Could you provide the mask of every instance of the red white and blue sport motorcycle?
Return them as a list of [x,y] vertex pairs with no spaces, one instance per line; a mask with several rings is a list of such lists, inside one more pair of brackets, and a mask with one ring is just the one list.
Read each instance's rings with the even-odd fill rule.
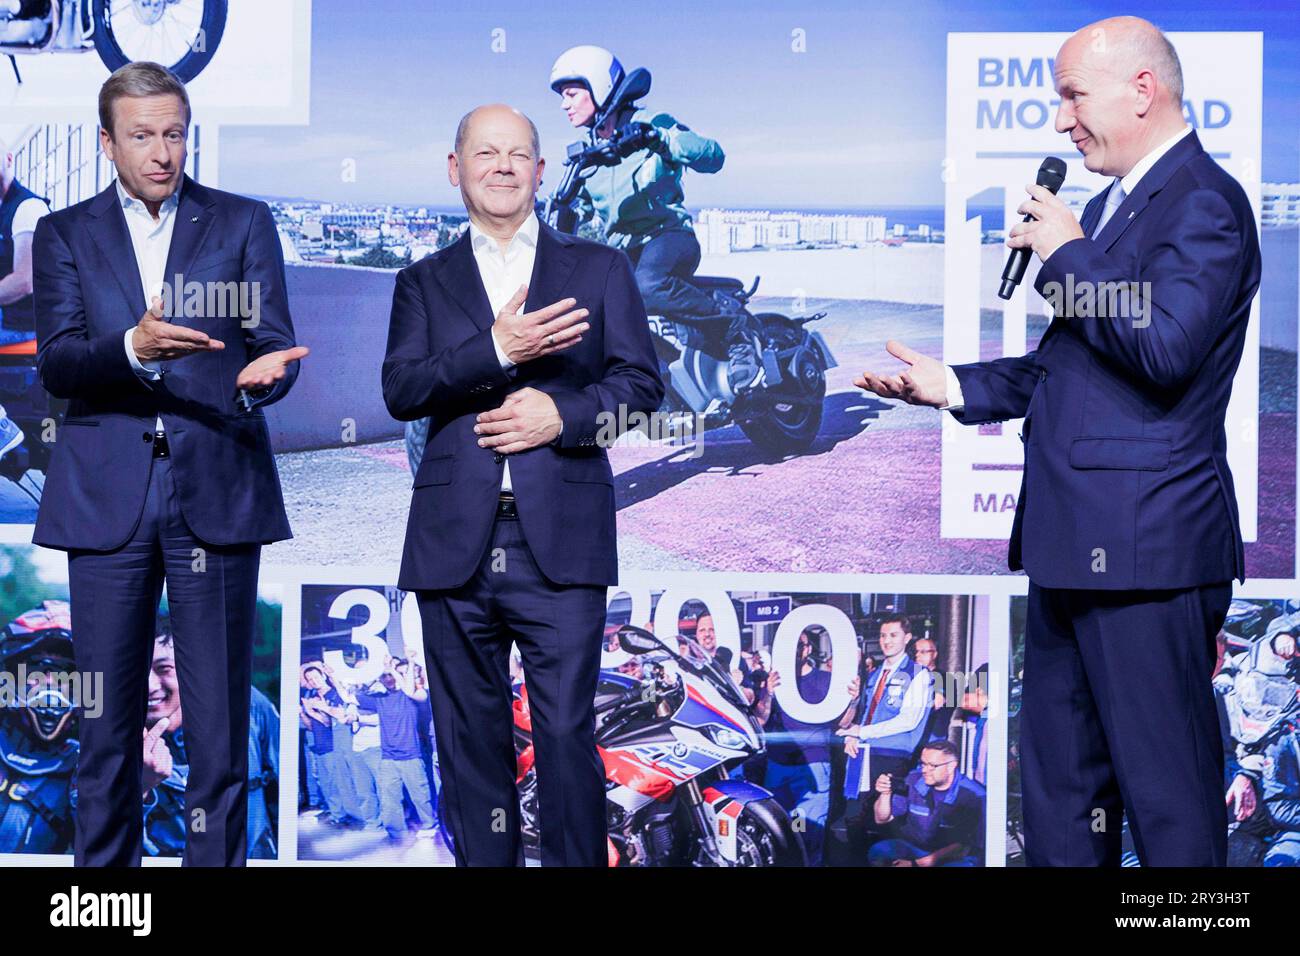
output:
[[[806,852],[789,816],[768,791],[743,780],[730,779],[727,772],[764,750],[764,735],[747,702],[726,671],[688,637],[676,636],[677,651],[648,631],[625,625],[617,633],[620,648],[634,657],[641,676],[602,669],[596,698],[597,744],[606,769],[610,866],[805,866]],[[514,714],[518,773],[525,847],[538,847],[537,794],[526,681],[515,687]]]

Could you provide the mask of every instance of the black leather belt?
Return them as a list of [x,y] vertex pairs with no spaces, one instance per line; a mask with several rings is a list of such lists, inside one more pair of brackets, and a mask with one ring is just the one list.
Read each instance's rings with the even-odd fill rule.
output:
[[170,458],[169,446],[166,434],[163,432],[155,432],[153,436],[153,458]]
[[507,492],[503,492],[499,494],[496,515],[500,519],[518,519],[518,513],[515,496],[511,493]]

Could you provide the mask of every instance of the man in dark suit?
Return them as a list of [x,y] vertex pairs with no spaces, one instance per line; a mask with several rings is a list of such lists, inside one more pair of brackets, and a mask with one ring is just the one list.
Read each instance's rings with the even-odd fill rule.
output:
[[78,865],[136,865],[141,857],[145,702],[161,588],[166,581],[185,718],[190,771],[186,795],[189,830],[184,862],[193,865],[242,865],[245,858],[250,671],[260,545],[290,537],[265,419],[259,407],[287,394],[306,349],[294,345],[278,235],[267,205],[203,187],[183,174],[190,109],[184,85],[162,66],[141,62],[122,67],[103,85],[99,102],[102,145],[119,178],[98,196],[42,218],[34,235],[38,368],[45,389],[70,403],[59,429],[32,541],[67,552],[78,671],[103,678],[102,714],[81,721],[75,850]]
[[542,864],[600,866],[606,863],[604,768],[594,742],[594,703],[608,586],[617,583],[614,487],[604,444],[633,413],[652,414],[664,396],[644,308],[625,253],[562,234],[539,222],[533,209],[544,166],[532,121],[507,106],[480,107],[462,119],[448,164],[450,182],[460,188],[471,224],[459,241],[397,274],[382,387],[389,412],[400,421],[430,417],[428,443],[416,473],[398,586],[416,592],[423,623],[434,722],[447,815],[459,865],[522,865],[508,661],[512,640],[522,653],[537,771]]
[[[1106,191],[1089,202],[1080,225],[1062,201],[1038,185],[1020,210],[1034,218],[1011,229],[1008,246],[1031,249],[1043,262],[1035,284],[1057,314],[1034,353],[950,368],[891,341],[889,350],[912,366],[900,376],[863,375],[856,384],[880,394],[949,409],[965,424],[1024,418],[1025,470],[1010,543],[1010,568],[1025,570],[1030,580],[1024,675],[1022,741],[1026,854],[1031,865],[1118,865],[1124,812],[1144,865],[1223,865],[1227,851],[1222,758],[1211,686],[1216,634],[1226,614],[1233,578],[1244,580],[1244,555],[1233,485],[1226,457],[1225,415],[1260,275],[1260,252],[1251,205],[1238,183],[1214,162],[1182,119],[1182,73],[1174,47],[1149,22],[1117,17],[1083,28],[1064,44],[1054,64],[1061,104],[1055,127],[1071,136],[1089,169],[1115,178]],[[1068,289],[1095,294],[1091,310],[1060,297]],[[1136,290],[1112,297],[1108,282]]]

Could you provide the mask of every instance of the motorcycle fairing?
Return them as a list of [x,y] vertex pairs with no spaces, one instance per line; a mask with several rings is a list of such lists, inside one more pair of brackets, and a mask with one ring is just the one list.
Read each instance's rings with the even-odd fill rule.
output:
[[[644,744],[614,749],[598,748],[608,778],[640,799],[634,799],[628,794],[620,794],[616,802],[632,811],[654,800],[665,802],[671,800],[677,787],[686,782],[696,771],[690,770],[683,772],[663,759],[670,754],[657,744]],[[613,800],[616,790],[606,795]]]
[[705,801],[706,814],[710,820],[718,849],[727,862],[736,863],[738,859],[738,843],[737,832],[740,814],[748,802],[769,798],[772,794],[746,781],[727,779],[703,789],[702,794]]
[[761,744],[755,737],[750,722],[742,715],[713,688],[689,684],[685,698],[674,716],[674,720],[681,725],[701,730],[711,725],[720,726],[739,734],[756,750]]

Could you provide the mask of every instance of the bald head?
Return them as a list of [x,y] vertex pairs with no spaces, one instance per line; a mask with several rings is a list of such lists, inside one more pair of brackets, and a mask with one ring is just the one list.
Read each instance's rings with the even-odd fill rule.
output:
[[1073,34],[1062,48],[1061,55],[1078,56],[1088,59],[1094,67],[1121,82],[1133,81],[1142,71],[1148,71],[1156,78],[1160,97],[1181,110],[1183,87],[1181,65],[1174,47],[1161,31],[1150,22],[1138,17],[1122,16],[1108,18],[1086,26]]
[[475,121],[481,119],[488,122],[509,123],[513,120],[527,124],[534,156],[540,155],[540,144],[538,131],[533,121],[520,111],[505,104],[488,104],[474,109],[464,115],[458,123],[455,140],[454,149],[457,156],[463,156],[464,147],[471,134]]
[[1069,134],[1090,170],[1112,176],[1124,176],[1140,159],[1185,126],[1182,109],[1183,81],[1178,55],[1169,41],[1152,23],[1137,17],[1115,17],[1096,22],[1077,31],[1062,45],[1054,64],[1055,82],[1060,101],[1055,128]]

